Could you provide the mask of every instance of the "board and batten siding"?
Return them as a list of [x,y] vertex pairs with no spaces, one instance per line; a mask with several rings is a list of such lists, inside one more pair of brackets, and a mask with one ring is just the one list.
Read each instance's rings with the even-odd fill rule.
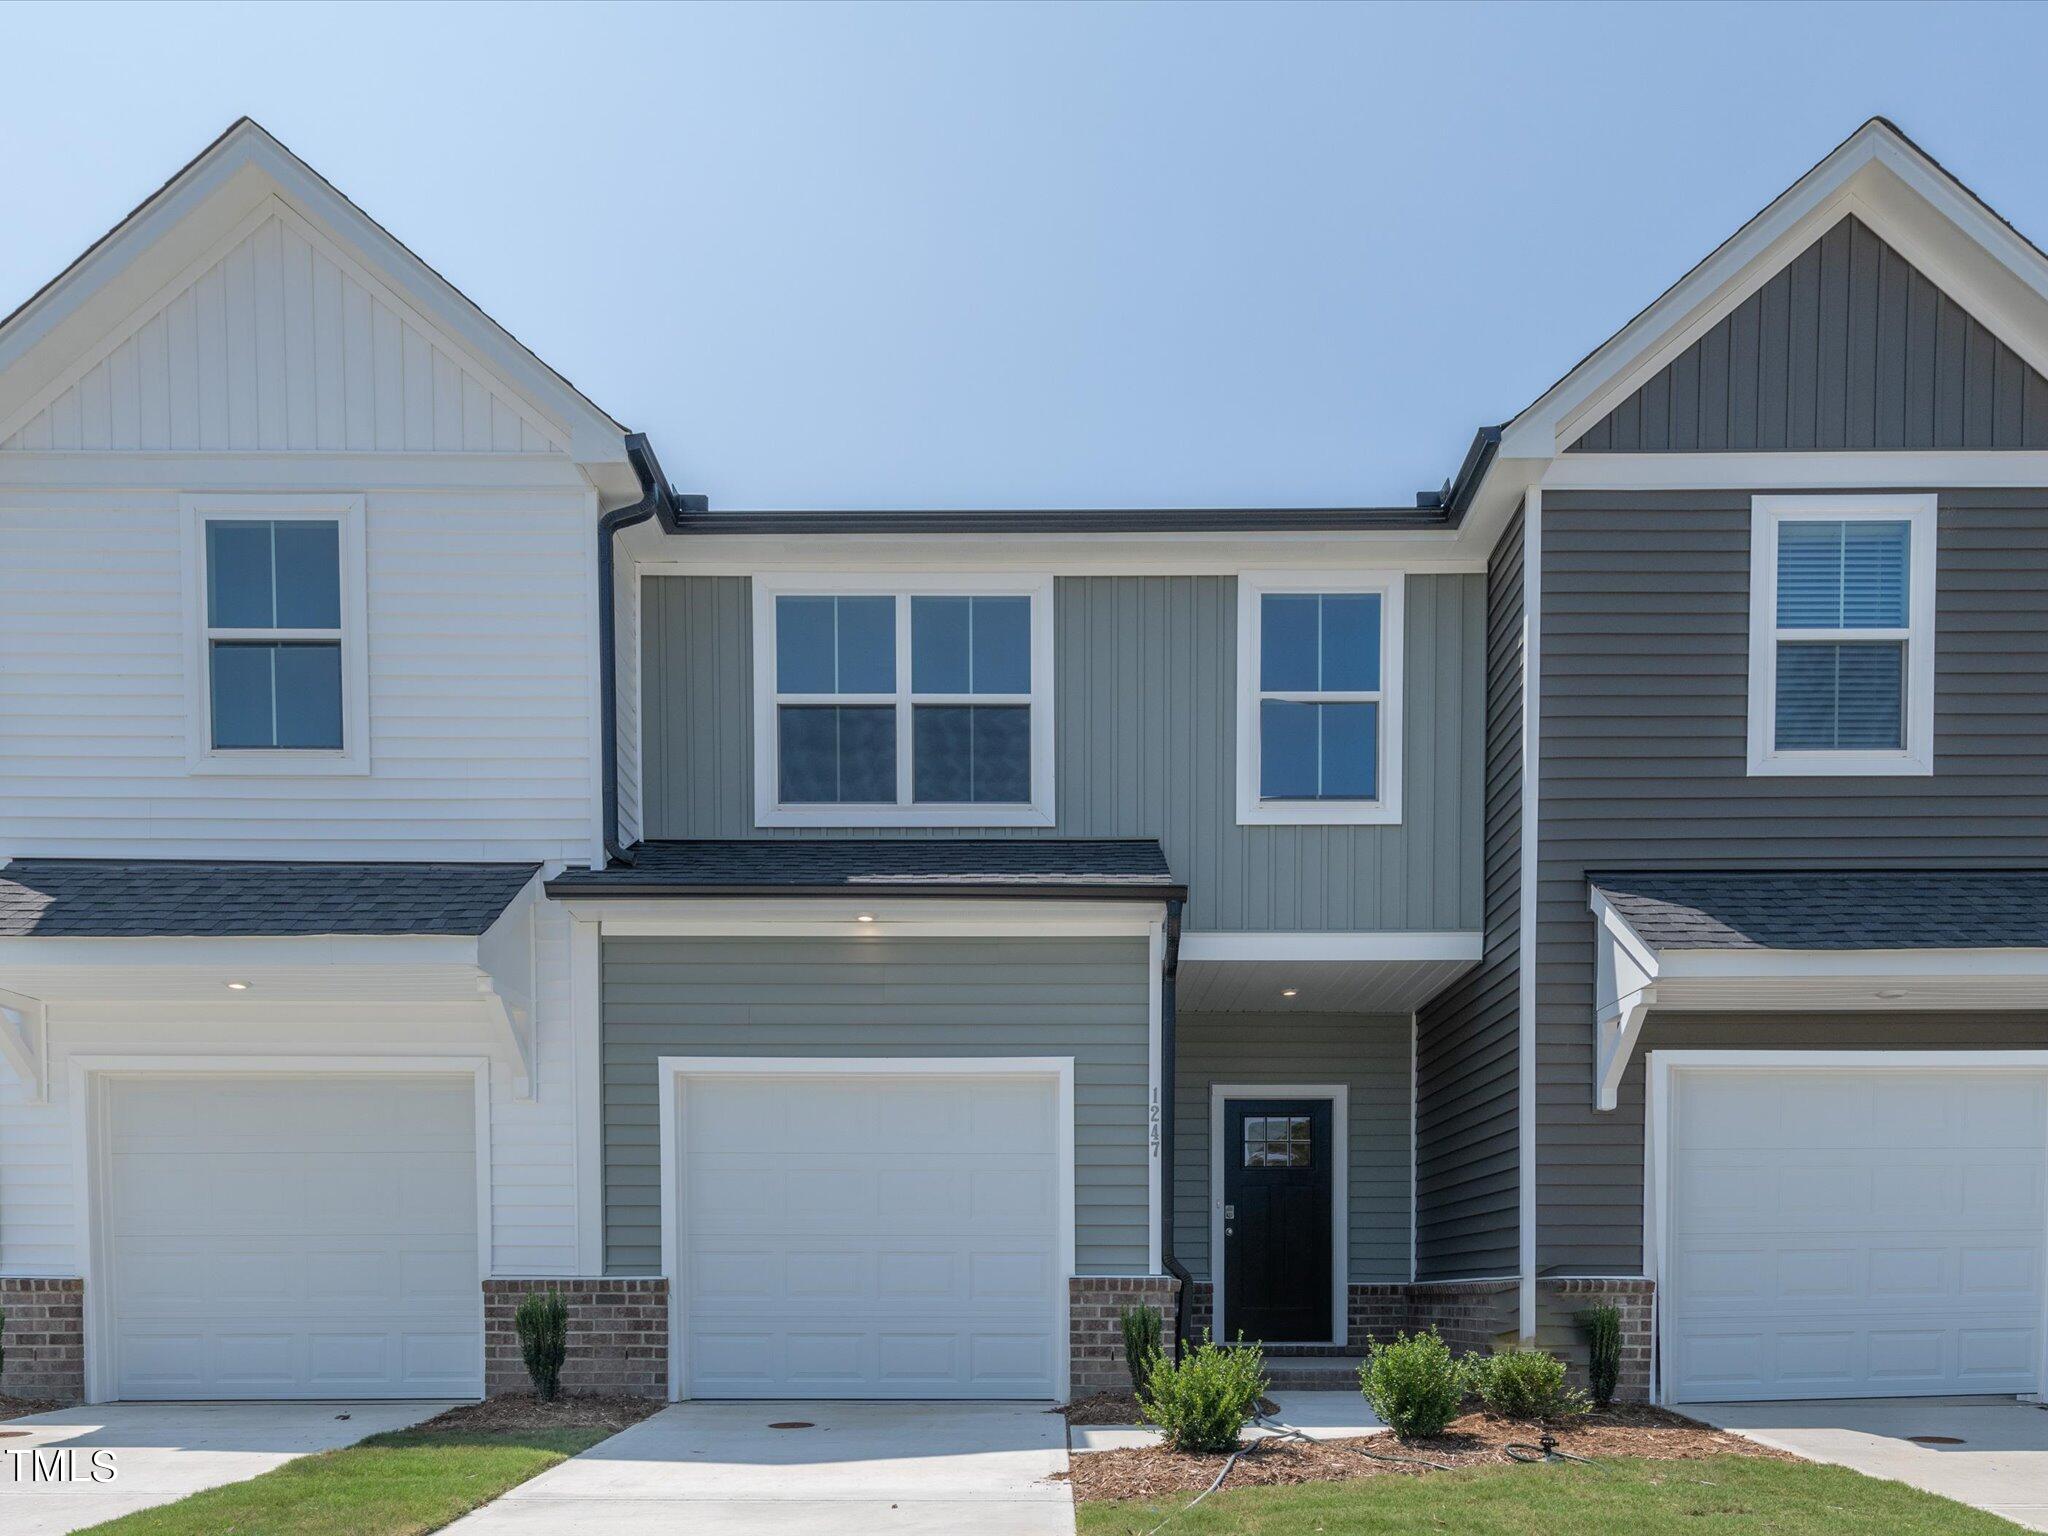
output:
[[1513,1275],[1519,1266],[1518,1022],[1520,986],[1522,710],[1524,675],[1523,513],[1515,512],[1488,562],[1486,668],[1487,711],[1484,875],[1486,903],[1483,955],[1479,966],[1417,1012],[1416,1022],[1416,1278],[1421,1281]]
[[1150,952],[1144,938],[894,938],[607,938],[603,941],[602,1072],[605,1261],[608,1274],[647,1274],[660,1270],[661,1179],[657,1063],[662,1056],[887,1057],[1055,1056],[1075,1059],[1075,1234],[1077,1270],[1083,1274],[1144,1274],[1149,1260],[1148,1123]]
[[[1970,490],[1939,493],[1934,774],[1920,777],[1750,777],[1746,771],[1750,500],[1749,493],[1546,493],[1544,508],[1541,825],[1538,946],[1538,1270],[1556,1275],[1641,1273],[1643,1076],[1638,1063],[1624,1081],[1617,1111],[1593,1110],[1594,932],[1585,876],[1590,868],[2042,867],[2048,855],[2048,490]],[[1962,1044],[1943,1021],[1914,1037],[1908,1021],[1826,1014],[1798,1033],[1791,1017],[1749,1027],[1703,1017],[1688,1028],[1686,1044],[1857,1046],[1882,1036],[1925,1046]],[[2040,1043],[2029,1016],[2013,1014],[1970,1025],[1989,1044]],[[1679,1043],[1653,1013],[1644,1047]]]
[[[1067,577],[1056,582],[1056,827],[997,830],[972,836],[1158,837],[1189,894],[1189,931],[1477,930],[1484,914],[1481,875],[1485,577],[1476,575],[1410,576],[1406,586],[1406,697],[1402,826],[1238,826],[1236,819],[1236,590],[1229,577]],[[642,816],[648,838],[934,835],[919,829],[864,830],[850,834],[754,826],[751,608],[746,577],[659,576],[644,579],[642,616],[645,722]]]
[[457,351],[303,220],[273,200],[270,212],[188,285],[159,297],[137,314],[133,330],[3,441],[0,451],[171,450],[539,453],[560,447],[560,434]]
[[1174,1199],[1174,1254],[1197,1280],[1211,1280],[1211,1089],[1213,1084],[1342,1084],[1347,1088],[1348,1156],[1349,1280],[1356,1284],[1404,1282],[1410,1277],[1411,1023],[1409,1016],[1184,1014],[1177,1019]]
[[515,860],[589,859],[595,839],[594,606],[590,585],[593,508],[582,492],[500,486],[448,492],[374,491],[365,496],[370,770],[362,775],[196,774],[188,771],[184,577],[178,492],[172,489],[76,491],[7,485],[7,457],[0,454],[0,856]]
[[2048,446],[2048,378],[2044,378],[1856,217],[1846,216],[1571,446],[1572,452],[1743,451],[1877,449],[2030,449]]

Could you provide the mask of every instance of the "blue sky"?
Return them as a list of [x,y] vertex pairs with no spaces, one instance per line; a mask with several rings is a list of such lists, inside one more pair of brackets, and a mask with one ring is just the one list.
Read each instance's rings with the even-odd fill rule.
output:
[[2031,237],[2048,242],[2046,7],[1038,5],[476,6],[16,7],[0,16],[7,52],[33,62],[0,98],[0,314],[14,307],[242,112],[256,117],[602,405],[652,435],[674,480],[726,507],[1306,505],[1403,502],[1452,473],[1475,427],[1510,416],[1871,114],[1889,115]]

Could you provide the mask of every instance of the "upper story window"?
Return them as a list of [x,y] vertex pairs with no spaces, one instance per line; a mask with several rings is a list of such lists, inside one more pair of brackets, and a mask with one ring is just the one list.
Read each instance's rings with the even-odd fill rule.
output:
[[1240,824],[1398,824],[1401,780],[1403,585],[1399,572],[1313,574],[1247,573],[1238,579],[1238,820]]
[[234,497],[187,500],[188,596],[194,627],[189,684],[191,768],[205,772],[355,772],[367,765],[362,697],[361,506],[358,500]]
[[1869,496],[1759,497],[1753,501],[1749,753],[1752,774],[1924,775],[1933,772],[1934,593],[1936,512],[1934,496]]
[[756,820],[760,826],[1049,826],[1053,824],[1051,646],[1052,584],[1044,577],[762,577],[754,579]]

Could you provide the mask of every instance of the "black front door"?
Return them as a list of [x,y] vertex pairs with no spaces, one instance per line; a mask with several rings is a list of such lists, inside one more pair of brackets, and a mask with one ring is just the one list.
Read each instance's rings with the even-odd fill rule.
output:
[[1332,1106],[1328,1100],[1227,1099],[1223,1117],[1223,1341],[1247,1340],[1267,1343],[1328,1342],[1333,1338],[1332,1225]]

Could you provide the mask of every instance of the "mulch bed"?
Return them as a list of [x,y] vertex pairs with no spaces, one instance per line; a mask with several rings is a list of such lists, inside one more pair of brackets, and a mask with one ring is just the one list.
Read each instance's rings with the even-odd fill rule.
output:
[[[1139,1425],[1144,1422],[1138,1402],[1133,1394],[1104,1392],[1077,1399],[1052,1411],[1063,1412],[1069,1425],[1092,1426],[1122,1426]],[[1261,1399],[1260,1411],[1270,1415],[1280,1411],[1272,1399]]]
[[[1389,1434],[1356,1439],[1316,1442],[1262,1440],[1238,1460],[1224,1484],[1228,1488],[1354,1479],[1385,1475],[1425,1475],[1430,1469],[1418,1464],[1367,1459],[1354,1452],[1411,1457],[1456,1469],[1508,1463],[1505,1444],[1534,1445],[1547,1427],[1475,1413],[1456,1419],[1442,1437],[1401,1442]],[[1547,1426],[1561,1451],[1591,1459],[1627,1457],[1666,1460],[1689,1460],[1731,1455],[1787,1460],[1799,1459],[1660,1409],[1619,1407]],[[1157,1447],[1073,1455],[1070,1476],[1077,1501],[1119,1500],[1198,1492],[1208,1487],[1223,1464],[1224,1456],[1186,1455]]]
[[27,1415],[56,1410],[64,1405],[57,1402],[37,1400],[0,1395],[0,1421],[22,1417]]
[[614,1394],[566,1394],[546,1403],[530,1393],[504,1395],[453,1408],[415,1427],[413,1432],[485,1433],[524,1432],[540,1429],[602,1428],[616,1431],[629,1427],[666,1406],[662,1401]]

